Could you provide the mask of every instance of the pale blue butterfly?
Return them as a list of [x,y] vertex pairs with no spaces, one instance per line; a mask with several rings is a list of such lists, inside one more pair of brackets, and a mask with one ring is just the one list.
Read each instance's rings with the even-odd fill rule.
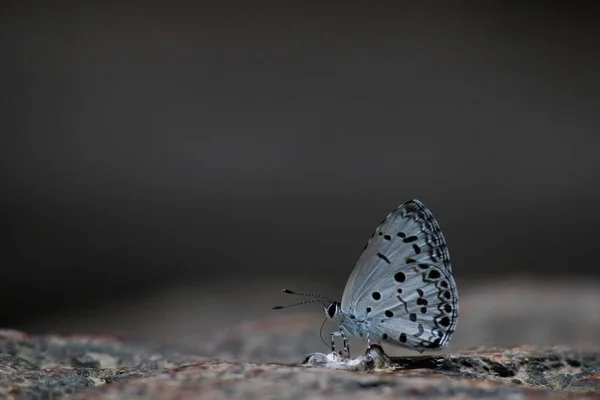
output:
[[[371,341],[386,342],[422,352],[426,349],[446,347],[456,327],[459,308],[457,289],[452,273],[448,248],[438,223],[429,210],[419,200],[412,200],[401,205],[386,217],[367,243],[346,284],[341,303],[319,296],[283,290],[288,293],[312,296],[319,298],[308,302],[322,301],[326,316],[339,324],[339,330],[331,333],[331,349],[335,351],[334,336],[342,336],[344,345],[344,351],[349,357],[348,336],[366,337],[369,347]],[[275,309],[289,306],[279,306]]]

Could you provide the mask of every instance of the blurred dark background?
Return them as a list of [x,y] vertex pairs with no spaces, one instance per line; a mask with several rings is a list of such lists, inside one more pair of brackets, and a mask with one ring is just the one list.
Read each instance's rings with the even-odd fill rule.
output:
[[[600,15],[592,3],[426,2],[246,4],[242,2],[117,5],[46,5],[26,2],[4,3],[0,16],[0,72],[2,132],[0,143],[2,229],[0,297],[0,325],[34,331],[69,330],[72,315],[103,323],[77,325],[77,330],[112,331],[105,312],[122,310],[112,323],[157,318],[156,304],[167,304],[179,295],[197,302],[182,300],[170,315],[185,311],[181,325],[193,315],[207,328],[259,311],[286,300],[276,291],[284,286],[338,297],[362,247],[380,221],[401,202],[417,197],[433,210],[447,237],[459,287],[516,279],[539,281],[598,280],[600,273],[597,262],[600,190],[599,185]],[[140,299],[152,299],[145,312],[131,311]]]

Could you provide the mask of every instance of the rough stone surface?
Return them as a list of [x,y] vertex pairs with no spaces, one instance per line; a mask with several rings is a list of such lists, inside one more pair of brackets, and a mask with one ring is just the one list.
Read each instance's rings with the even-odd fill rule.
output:
[[[458,329],[445,353],[417,353],[383,345],[388,357],[373,348],[370,354],[361,355],[366,346],[364,341],[351,340],[352,360],[330,354],[315,353],[330,348],[318,338],[323,317],[322,310],[308,307],[277,312],[269,309],[280,302],[279,284],[273,286],[273,296],[252,296],[260,291],[254,287],[227,297],[200,290],[174,292],[150,302],[103,312],[88,312],[83,319],[49,317],[38,324],[37,331],[97,332],[85,335],[30,335],[14,330],[0,331],[0,398],[49,399],[172,399],[176,398],[255,399],[464,398],[468,399],[499,398],[600,398],[600,349],[597,341],[600,336],[600,292],[596,282],[546,282],[518,280],[470,287],[461,285],[461,313]],[[325,324],[323,331],[326,339],[333,326]],[[240,307],[240,298],[252,299]],[[295,287],[304,288],[306,284],[298,283]],[[128,339],[117,340],[114,335]]]
[[132,345],[110,338],[75,336],[29,336],[21,331],[0,331],[0,397],[32,399],[70,398],[81,399],[174,399],[198,397],[220,399],[280,399],[311,398],[317,399],[460,398],[474,399],[489,398],[600,398],[600,348],[549,347],[545,348],[527,347],[479,349],[442,355],[388,358],[376,347],[362,359],[378,358],[379,362],[366,363],[362,372],[325,368],[319,365],[327,356],[338,363],[349,362],[341,358],[323,354],[312,354],[304,360],[304,364],[286,364],[223,360],[182,353],[167,349],[154,349]]

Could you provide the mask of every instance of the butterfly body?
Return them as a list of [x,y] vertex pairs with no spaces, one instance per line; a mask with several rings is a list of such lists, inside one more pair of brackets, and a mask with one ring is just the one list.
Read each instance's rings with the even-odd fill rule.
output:
[[379,342],[387,342],[407,348],[422,351],[446,346],[456,327],[458,312],[458,295],[450,264],[449,252],[438,223],[428,209],[419,200],[412,200],[401,205],[388,216],[377,229],[365,247],[347,282],[341,303],[333,302],[324,307],[327,317],[339,322],[339,331],[332,332],[332,349],[334,349],[333,336],[338,335],[344,338],[345,349],[348,354],[346,336],[356,336]]
[[329,307],[335,307],[335,315],[328,314],[329,319],[330,319],[338,324],[340,328],[340,334],[347,336],[356,336],[362,338],[366,338],[367,334],[371,338],[377,339],[380,335],[378,337],[377,333],[371,330],[369,321],[357,317],[352,310],[342,311],[340,302],[333,302]]

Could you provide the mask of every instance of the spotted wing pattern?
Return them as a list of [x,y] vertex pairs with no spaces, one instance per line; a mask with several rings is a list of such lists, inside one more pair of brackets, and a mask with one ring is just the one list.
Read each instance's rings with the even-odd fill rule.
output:
[[348,331],[356,331],[354,324],[362,324],[371,338],[390,342],[406,347],[420,350],[445,346],[456,328],[458,312],[458,294],[452,273],[448,248],[438,223],[428,209],[417,199],[403,204],[387,216],[368,242],[350,276],[346,285],[341,304],[341,312],[351,317],[346,320]]

